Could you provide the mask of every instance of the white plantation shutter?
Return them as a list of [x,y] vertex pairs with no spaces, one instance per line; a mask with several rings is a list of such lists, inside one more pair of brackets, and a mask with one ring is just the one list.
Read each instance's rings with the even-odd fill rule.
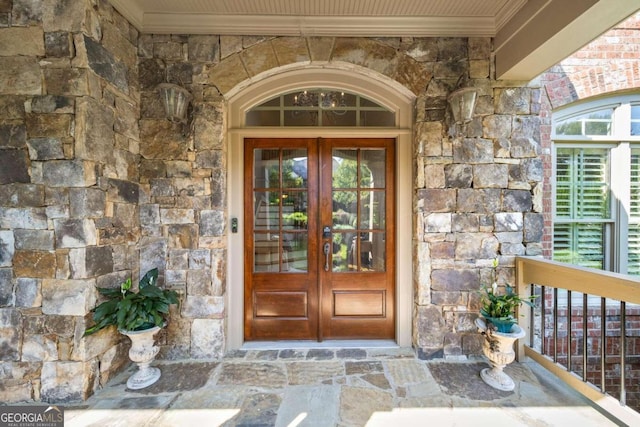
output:
[[604,239],[606,223],[611,221],[609,177],[609,149],[558,148],[556,152],[556,222],[554,226],[554,260],[600,269],[604,268],[606,244]]
[[631,149],[630,200],[629,225],[628,236],[628,274],[636,275],[640,275],[640,149]]

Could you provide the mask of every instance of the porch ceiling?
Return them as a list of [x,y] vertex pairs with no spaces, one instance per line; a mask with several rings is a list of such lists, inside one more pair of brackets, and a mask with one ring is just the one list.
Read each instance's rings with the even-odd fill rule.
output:
[[299,36],[366,36],[379,37],[402,36],[427,37],[447,36],[476,37],[493,37],[497,79],[530,80],[630,15],[640,9],[640,0],[431,0],[139,0],[110,0],[114,7],[120,12],[142,33]]

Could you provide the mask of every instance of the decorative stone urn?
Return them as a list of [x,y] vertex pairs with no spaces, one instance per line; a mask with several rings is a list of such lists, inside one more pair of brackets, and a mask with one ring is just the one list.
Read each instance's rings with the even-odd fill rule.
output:
[[150,366],[159,351],[159,347],[154,344],[154,336],[162,328],[155,326],[148,329],[137,331],[130,331],[120,330],[119,332],[127,336],[131,339],[131,347],[129,351],[129,358],[138,365],[138,369],[127,381],[127,388],[135,390],[145,388],[155,383],[161,377],[161,372],[159,368]]
[[525,336],[525,331],[516,324],[513,325],[510,333],[499,332],[488,326],[484,319],[478,318],[475,322],[480,331],[485,337],[483,344],[483,353],[489,360],[492,367],[483,369],[480,374],[481,377],[485,383],[494,388],[504,391],[512,391],[515,387],[515,383],[507,374],[503,372],[504,367],[515,360],[515,353],[513,347],[516,340]]

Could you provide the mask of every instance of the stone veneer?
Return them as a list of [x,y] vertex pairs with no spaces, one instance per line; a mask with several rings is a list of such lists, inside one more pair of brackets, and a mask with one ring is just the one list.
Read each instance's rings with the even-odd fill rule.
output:
[[[3,401],[37,400],[63,402],[86,397],[126,362],[126,344],[113,329],[82,339],[89,312],[96,302],[95,286],[116,286],[125,278],[158,266],[165,285],[180,290],[183,300],[161,338],[163,358],[220,358],[225,350],[226,235],[226,96],[233,90],[267,74],[312,63],[358,69],[399,82],[416,95],[414,151],[414,344],[423,358],[454,357],[480,353],[480,340],[472,321],[478,316],[478,288],[488,282],[493,258],[501,258],[500,277],[513,282],[514,256],[540,254],[542,229],[539,145],[539,90],[520,82],[494,81],[490,38],[409,38],[249,37],[194,35],[141,35],[103,0],[0,0],[0,82],[0,359],[2,363],[0,395]],[[185,125],[166,122],[155,87],[165,81],[182,84],[194,94],[190,122]],[[480,91],[473,121],[463,126],[451,125],[446,98],[461,80]]]

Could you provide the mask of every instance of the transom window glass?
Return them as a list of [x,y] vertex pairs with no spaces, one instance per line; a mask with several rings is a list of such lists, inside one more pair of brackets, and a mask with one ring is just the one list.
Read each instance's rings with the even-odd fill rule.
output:
[[586,136],[593,135],[612,135],[612,122],[613,108],[604,109],[590,112],[571,117],[556,123],[555,130],[556,135],[582,135]]
[[281,94],[268,100],[248,110],[246,114],[246,126],[297,127],[395,127],[396,117],[395,113],[375,102],[359,95],[339,90],[315,88]]
[[640,275],[640,101],[640,96],[626,96],[595,102],[587,105],[572,107],[568,113],[554,113],[553,120],[555,195],[553,245],[553,258],[558,261],[635,275]]

